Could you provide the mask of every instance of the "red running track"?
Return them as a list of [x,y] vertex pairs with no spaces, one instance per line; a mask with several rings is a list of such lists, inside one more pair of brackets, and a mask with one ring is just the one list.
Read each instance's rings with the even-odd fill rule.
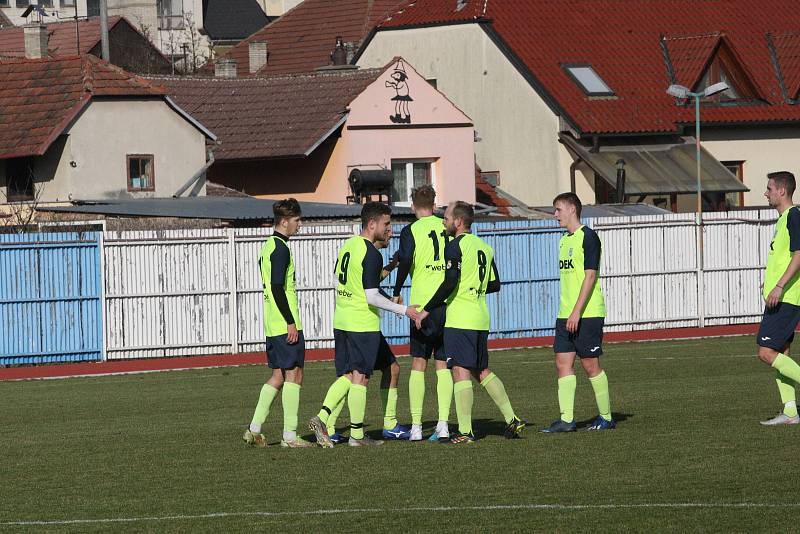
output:
[[[264,353],[245,353],[205,356],[137,359],[100,362],[52,364],[7,368],[0,369],[0,381],[62,378],[82,376],[94,376],[151,372],[199,368],[222,367],[261,364],[265,363]],[[754,335],[758,329],[758,324],[739,325],[655,330],[631,332],[612,332],[604,335],[604,341],[612,343],[621,342],[683,339],[746,335]],[[489,348],[496,349],[530,348],[552,346],[553,337],[531,337],[489,340]],[[308,349],[306,353],[306,361],[321,361],[333,359],[333,349]],[[395,345],[394,352],[399,355],[408,355],[409,345]]]

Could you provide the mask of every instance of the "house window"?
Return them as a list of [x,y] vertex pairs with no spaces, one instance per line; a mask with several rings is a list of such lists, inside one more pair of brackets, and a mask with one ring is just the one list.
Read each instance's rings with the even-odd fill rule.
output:
[[159,20],[159,29],[182,29],[184,26],[183,0],[157,0],[157,9]]
[[0,0],[0,7],[8,7],[9,5],[9,0]]
[[154,159],[153,155],[146,155],[136,154],[127,156],[128,176],[128,191],[155,191],[154,178]]
[[39,0],[37,1],[38,5],[45,7],[53,7],[53,0]]
[[[722,164],[743,183],[744,181],[743,171],[744,161],[723,161]],[[733,208],[744,206],[744,193],[742,192],[726,193],[726,203],[728,207]]]
[[87,17],[96,17],[100,16],[100,0],[87,0]]
[[74,7],[75,5],[75,0],[61,0],[61,6],[64,7]]
[[584,92],[588,96],[613,96],[615,94],[605,82],[589,64],[568,64],[561,66],[573,80]]
[[412,189],[427,184],[432,184],[433,180],[432,171],[432,161],[402,161],[392,160],[392,171],[394,180],[392,192],[392,203],[403,205],[410,205]]
[[27,8],[29,4],[33,2],[33,0],[16,0],[16,7],[19,8]]
[[6,198],[8,202],[21,201],[30,201],[34,199],[34,174],[32,168],[33,163],[31,158],[13,158],[6,161],[6,177],[7,185]]

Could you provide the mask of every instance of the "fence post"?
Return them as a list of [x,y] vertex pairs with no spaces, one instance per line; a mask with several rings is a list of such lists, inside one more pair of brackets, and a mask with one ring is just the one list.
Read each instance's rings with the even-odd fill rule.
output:
[[235,354],[239,352],[238,312],[236,254],[235,230],[232,228],[227,228],[228,240],[228,260],[227,264],[229,287],[229,322],[231,333],[231,340],[232,352]]
[[705,301],[704,278],[704,251],[703,226],[702,213],[697,213],[697,237],[696,241],[697,257],[696,261],[697,271],[698,316],[698,326],[703,329],[705,325]]
[[106,288],[105,257],[105,231],[101,230],[98,234],[99,261],[100,269],[100,298],[101,330],[101,361],[107,361],[108,348],[107,345],[107,323]]

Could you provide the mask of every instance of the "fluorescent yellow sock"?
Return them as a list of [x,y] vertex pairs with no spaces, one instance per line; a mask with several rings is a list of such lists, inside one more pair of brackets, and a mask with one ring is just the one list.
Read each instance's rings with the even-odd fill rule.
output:
[[298,424],[298,416],[300,396],[301,386],[295,383],[285,382],[282,389],[282,400],[284,421],[283,432],[296,432]]
[[783,375],[779,372],[777,372],[776,382],[779,390],[781,401],[783,403],[784,407],[783,413],[789,417],[796,417],[798,414],[796,403],[796,396],[795,383],[791,380]]
[[328,433],[331,435],[335,433],[335,426],[338,418],[343,409],[343,408],[346,403],[346,399],[344,396],[335,407],[331,411],[331,413],[328,417],[326,424]]
[[594,391],[598,408],[599,415],[607,421],[612,421],[610,402],[610,396],[607,376],[604,370],[597,375],[589,379]]
[[279,390],[268,384],[264,384],[261,389],[259,399],[251,422],[250,429],[252,432],[261,433],[261,427],[267,418],[272,403],[277,395]]
[[782,354],[778,354],[772,364],[772,367],[781,373],[785,377],[797,383],[800,383],[800,365],[790,358]]
[[569,375],[558,379],[558,398],[561,417],[561,420],[567,423],[573,422],[574,418],[574,400],[576,388],[576,375]]
[[502,382],[494,373],[490,373],[481,381],[481,385],[491,397],[500,410],[507,424],[512,422],[516,417]]
[[347,396],[351,386],[351,383],[346,376],[341,376],[330,386],[323,403],[323,407],[318,413],[319,418],[321,419],[323,423],[327,423],[327,420],[330,414],[340,401]]
[[367,390],[365,386],[356,384],[352,384],[349,389],[348,398],[348,409],[350,413],[351,423],[351,431],[350,436],[355,439],[363,439],[364,435],[363,425],[365,414]]
[[436,371],[437,379],[438,416],[438,421],[448,421],[454,392],[454,385],[452,376],[452,372],[448,369],[440,369]]
[[471,419],[473,400],[473,390],[471,380],[454,382],[454,394],[457,416],[459,427],[459,432],[463,434],[468,434],[472,432],[472,419]]
[[411,369],[409,377],[409,399],[411,418],[412,424],[421,426],[425,392],[425,372]]
[[398,391],[396,387],[394,388],[381,388],[380,392],[384,411],[384,429],[392,430],[398,425],[396,414],[396,410],[398,395]]

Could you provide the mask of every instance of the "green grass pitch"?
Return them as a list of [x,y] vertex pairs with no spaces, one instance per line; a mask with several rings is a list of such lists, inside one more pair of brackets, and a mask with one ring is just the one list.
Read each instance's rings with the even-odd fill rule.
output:
[[[317,531],[567,531],[786,532],[797,529],[800,427],[763,428],[757,422],[780,411],[773,372],[756,360],[753,337],[607,345],[603,362],[610,379],[613,411],[620,422],[616,431],[542,435],[535,431],[558,416],[555,375],[550,349],[492,352],[489,365],[503,380],[518,414],[532,422],[522,440],[504,441],[498,410],[478,386],[475,390],[476,443],[465,446],[392,442],[381,447],[296,450],[247,448],[241,440],[266,372],[259,366],[50,381],[0,383],[0,530],[40,532],[142,531],[146,532]],[[333,376],[332,362],[308,363],[301,401],[301,428],[316,411]],[[597,413],[590,384],[579,369],[575,418],[585,423]],[[372,383],[367,411],[368,432],[380,429],[378,383]],[[410,360],[403,357],[398,415],[408,423],[407,378]],[[274,445],[280,438],[281,406],[277,398],[264,430]],[[435,380],[431,371],[427,377],[426,437],[435,419]],[[63,521],[59,523],[19,525],[30,521]]]

